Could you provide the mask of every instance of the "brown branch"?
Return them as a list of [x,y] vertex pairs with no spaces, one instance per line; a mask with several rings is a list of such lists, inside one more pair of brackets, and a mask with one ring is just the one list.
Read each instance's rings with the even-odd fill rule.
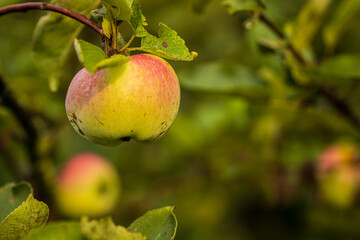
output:
[[[338,95],[334,90],[329,88],[323,87],[319,87],[319,92],[326,97],[335,109],[339,113],[346,117],[350,123],[351,123],[358,129],[360,129],[360,122],[359,118],[348,104],[342,99]],[[281,39],[285,41],[287,40],[285,34],[267,17],[262,13],[260,13],[259,18],[262,22],[266,25]],[[294,47],[289,41],[287,44],[287,48],[301,65],[308,65],[308,63],[305,59]]]
[[1,8],[0,9],[0,17],[6,14],[17,12],[26,12],[30,10],[43,10],[56,12],[69,17],[87,26],[99,34],[99,35],[104,36],[104,34],[102,28],[98,25],[92,21],[90,20],[85,16],[73,11],[66,9],[62,7],[46,3],[40,2],[27,2],[29,3],[24,3],[11,5]]

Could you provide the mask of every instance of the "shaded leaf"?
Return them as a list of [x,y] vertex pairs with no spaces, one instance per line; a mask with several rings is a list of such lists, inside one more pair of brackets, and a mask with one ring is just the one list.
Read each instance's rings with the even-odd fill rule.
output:
[[83,239],[80,228],[80,223],[78,222],[54,222],[48,224],[43,228],[38,229],[34,231],[23,240],[79,240]]
[[342,36],[347,30],[353,21],[354,19],[358,18],[360,10],[360,1],[356,0],[349,0],[345,1],[341,1],[333,17],[330,22],[325,28],[323,32],[323,36],[325,44],[328,50],[326,51],[332,51]]
[[309,0],[304,6],[301,10],[297,18],[296,22],[287,25],[286,30],[291,37],[291,41],[296,49],[302,51],[311,44],[311,42],[315,36],[318,30],[323,19],[323,17],[330,4],[332,0]]
[[108,12],[111,16],[113,20],[117,21],[118,20],[129,21],[130,18],[132,13],[132,9],[131,7],[134,0],[101,0],[103,4],[108,11]]
[[99,8],[91,11],[90,14],[95,20],[98,24],[101,24],[106,15],[106,8],[104,7],[100,8]]
[[144,28],[143,26],[147,26],[146,19],[142,13],[141,10],[140,2],[138,0],[134,0],[132,7],[133,12],[131,17],[129,21],[129,23],[134,30],[135,32],[135,36],[138,37],[142,37],[146,36],[147,32]]
[[31,193],[26,200],[0,223],[0,239],[5,239],[10,240],[14,239],[19,239],[26,236],[32,231],[42,226],[47,222],[49,214],[48,206],[44,203],[36,200],[33,197]]
[[142,37],[141,48],[140,50],[145,51],[161,57],[173,60],[192,61],[197,55],[197,53],[188,51],[190,50],[186,47],[185,42],[182,38],[178,36],[176,31],[173,30],[166,25],[161,22],[158,33],[158,38],[148,33],[143,39]]
[[[55,13],[49,12],[46,16],[42,17],[37,24],[34,34],[33,41],[33,56],[37,65],[48,77],[55,89],[51,89],[55,91],[58,85],[58,81],[61,76],[63,70],[63,66],[65,63],[69,52],[72,46],[74,38],[78,35],[84,26],[71,18]],[[70,1],[64,0],[51,0],[52,4],[58,5],[85,15],[88,15],[92,9],[99,5],[100,0],[93,1],[87,0]]]
[[229,14],[234,14],[241,11],[262,11],[266,8],[264,0],[223,0],[222,3],[224,5],[227,7]]
[[81,231],[84,236],[91,240],[147,240],[141,233],[133,232],[128,230],[124,227],[115,225],[110,217],[109,217],[98,220],[94,220],[90,221],[86,218],[81,218]]
[[237,94],[248,97],[265,98],[267,97],[267,87],[254,72],[244,66],[235,63],[219,62],[214,62],[212,63],[203,64],[192,70],[179,73],[179,77],[181,86],[192,91],[200,91],[212,93],[228,93]]
[[142,233],[149,240],[171,240],[175,238],[176,231],[177,227],[177,221],[174,212],[174,207],[163,207],[165,208],[156,209],[148,212],[144,215],[133,222],[129,227],[130,230]]
[[22,182],[17,184],[15,183],[11,183],[7,184],[0,188],[0,222],[4,220],[11,212],[22,204],[28,197],[31,194],[32,190],[31,185],[25,182]]
[[102,49],[94,45],[84,41],[75,39],[74,43],[77,54],[80,61],[87,70],[91,73],[95,73],[97,64],[106,58],[106,55]]

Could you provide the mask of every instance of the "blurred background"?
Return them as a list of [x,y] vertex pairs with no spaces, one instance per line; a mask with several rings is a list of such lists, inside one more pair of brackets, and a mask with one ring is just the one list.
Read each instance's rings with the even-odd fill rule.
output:
[[[36,67],[31,54],[33,33],[37,22],[44,12],[36,11],[7,15],[0,18],[0,73],[12,91],[15,98],[27,111],[39,133],[36,138],[24,141],[26,133],[12,111],[0,101],[0,184],[27,178],[32,170],[28,147],[35,140],[41,157],[45,159],[39,168],[50,176],[59,171],[68,159],[75,154],[86,151],[94,152],[106,158],[116,166],[122,181],[121,198],[112,213],[115,223],[126,226],[148,210],[168,205],[176,206],[176,214],[179,223],[176,240],[257,239],[359,239],[360,205],[359,191],[360,181],[359,132],[360,104],[360,1],[331,0],[267,0],[264,14],[285,33],[285,37],[304,57],[309,64],[305,65],[298,64],[286,49],[286,43],[248,11],[231,15],[221,1],[181,0],[141,0],[143,13],[147,19],[149,32],[156,34],[159,21],[167,24],[185,40],[189,49],[198,52],[199,56],[192,62],[170,62],[178,75],[182,89],[181,105],[178,117],[166,135],[154,143],[142,144],[132,141],[112,148],[94,144],[79,136],[69,124],[65,111],[64,102],[67,89],[72,78],[81,67],[73,49],[62,68],[58,92],[50,91],[47,76],[40,68]],[[79,37],[100,46],[102,40],[89,29],[84,29]],[[128,26],[122,29],[125,40],[132,36]],[[21,1],[1,0],[0,7]],[[54,208],[52,219],[63,219]],[[323,88],[331,94],[323,94]]]

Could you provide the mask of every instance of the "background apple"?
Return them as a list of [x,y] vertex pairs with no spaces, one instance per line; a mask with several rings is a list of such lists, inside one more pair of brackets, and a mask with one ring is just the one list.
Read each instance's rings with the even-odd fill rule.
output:
[[85,215],[95,217],[107,214],[113,209],[119,199],[120,191],[120,180],[117,172],[111,164],[103,158],[98,155],[93,153],[86,152],[75,155],[67,162],[58,176],[56,186],[56,198],[58,207],[62,214],[71,217],[78,217]]
[[357,146],[344,143],[336,144],[329,147],[322,152],[318,159],[317,166],[317,171],[321,195],[325,201],[335,206],[342,207],[347,207],[352,205],[357,194],[360,182],[360,158]]
[[72,125],[77,132],[84,137],[96,143],[112,146],[116,145],[123,141],[127,141],[132,138],[138,141],[143,142],[154,140],[164,134],[169,128],[177,115],[180,99],[180,89],[177,77],[171,66],[164,60],[155,56],[146,54],[132,55],[131,58],[127,63],[114,67],[101,70],[92,75],[85,69],[80,70],[73,79],[68,89],[66,100],[66,111],[69,119]]

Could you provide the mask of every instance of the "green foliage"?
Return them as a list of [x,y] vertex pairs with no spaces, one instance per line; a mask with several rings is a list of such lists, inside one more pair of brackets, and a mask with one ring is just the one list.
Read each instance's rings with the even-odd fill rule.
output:
[[227,7],[229,13],[232,14],[239,13],[237,12],[244,11],[262,11],[266,8],[264,0],[223,0],[222,3],[224,5]]
[[105,7],[106,8],[111,20],[117,21],[121,20],[125,21],[129,21],[130,18],[132,14],[132,8],[131,8],[133,0],[102,0],[102,2]]
[[86,218],[81,219],[81,231],[83,235],[87,237],[87,239],[92,240],[144,240],[148,239],[140,233],[132,232],[121,226],[116,226],[110,217],[109,217],[98,220],[94,220],[90,221]]
[[144,215],[133,222],[128,228],[133,231],[139,232],[145,236],[149,240],[173,240],[175,236],[177,227],[177,221],[174,212],[174,207],[163,207],[165,208],[156,209],[148,212]]
[[[30,185],[26,183],[21,183],[17,184],[8,184],[1,188],[0,191],[1,214],[2,218],[0,224],[0,239],[15,240],[24,237],[37,228],[42,227],[47,222],[49,214],[49,210],[46,204],[35,199],[33,197],[31,192],[32,190]],[[7,215],[5,219],[3,215]]]
[[158,37],[148,34],[142,39],[141,46],[142,47],[138,50],[142,50],[159,56],[165,58],[173,60],[191,61],[197,56],[197,52],[189,52],[189,50],[186,46],[184,40],[178,36],[176,32],[164,24],[160,22],[158,33]]
[[194,12],[199,13],[199,14],[204,12],[206,7],[211,1],[212,0],[194,0],[190,1],[192,2],[192,7]]
[[[55,91],[58,87],[59,81],[63,73],[63,68],[67,61],[69,52],[72,46],[74,39],[80,32],[84,26],[70,18],[51,12],[39,20],[34,33],[33,42],[33,56],[35,61],[38,66],[48,77],[51,89]],[[52,0],[51,3],[55,4],[80,13],[87,16],[100,2],[100,0],[93,1],[85,0],[76,1],[76,4],[69,3],[69,1],[63,0]]]
[[96,46],[82,40],[79,40],[75,39],[74,43],[77,54],[80,61],[84,66],[90,73],[95,73],[96,69],[96,66],[98,63],[106,58],[106,55],[102,49]]
[[132,5],[132,9],[133,13],[130,18],[129,23],[134,30],[135,32],[135,36],[138,37],[142,37],[146,36],[147,33],[145,29],[144,30],[144,26],[147,26],[146,19],[144,15],[142,14],[139,0],[134,0]]
[[66,222],[60,221],[58,222],[53,222],[48,224],[44,227],[36,230],[31,233],[31,234],[24,238],[24,240],[82,240],[84,239],[82,233],[81,235],[81,230],[80,223],[78,222]]

